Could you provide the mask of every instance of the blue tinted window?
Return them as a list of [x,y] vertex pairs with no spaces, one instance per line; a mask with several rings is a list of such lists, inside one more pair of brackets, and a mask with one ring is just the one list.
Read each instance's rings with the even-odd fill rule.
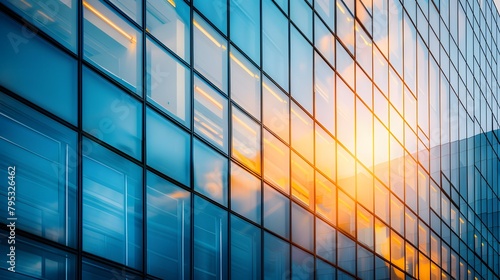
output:
[[262,43],[263,53],[263,70],[282,87],[287,91],[289,87],[288,78],[288,22],[284,16],[274,4],[271,0],[265,0],[262,2],[263,22],[263,39]]
[[259,1],[252,1],[230,0],[230,33],[231,41],[233,42],[249,56],[255,63],[260,64],[260,5]]
[[147,51],[146,58],[147,63],[146,68],[146,73],[147,99],[161,109],[189,128],[191,124],[191,81],[190,70],[165,50],[148,38],[146,47]]
[[194,145],[194,171],[193,169],[194,177],[194,186],[195,190],[221,204],[227,206],[228,196],[227,198],[228,186],[227,188],[228,180],[228,159],[198,140],[195,140]]
[[139,276],[127,271],[123,268],[116,267],[112,267],[105,264],[99,263],[95,261],[84,258],[82,264],[82,279],[87,280],[98,280],[121,279],[139,279]]
[[282,279],[288,279],[287,277],[290,273],[290,263],[289,259],[290,253],[290,245],[284,241],[268,233],[265,233],[264,238],[264,278],[267,279],[279,280]]
[[339,232],[338,237],[338,265],[342,268],[353,274],[357,273],[356,272],[356,245],[354,241],[349,238],[345,235]]
[[221,31],[225,34],[227,34],[227,0],[213,0],[209,1],[205,0],[193,0],[194,6],[205,16]]
[[261,216],[261,181],[250,173],[233,162],[231,165],[231,208],[238,213],[255,222],[260,224]]
[[[77,125],[77,64],[75,60],[55,48],[29,31],[25,27],[18,24],[2,13],[0,13],[0,37],[5,39],[0,40],[0,59],[2,66],[0,70],[0,84],[8,89],[73,124]],[[48,67],[52,65],[57,65],[57,67]]]
[[128,15],[130,18],[134,20],[137,24],[142,25],[142,5],[141,5],[143,1],[139,0],[108,0],[112,3],[118,8]]
[[189,186],[190,168],[189,164],[190,160],[190,135],[149,108],[147,111],[146,123],[147,121],[146,130],[147,164],[180,182]]
[[[58,0],[48,1],[26,0],[21,1],[17,0],[7,0],[2,2],[19,14],[26,20],[48,34],[70,50],[75,53],[77,50],[77,13],[78,9],[77,0]],[[17,42],[23,42],[25,38],[28,41],[30,36],[21,35],[31,33],[27,28],[26,33],[12,34],[9,36],[9,40],[16,39]]]
[[83,167],[83,227],[82,231],[83,239],[83,250],[132,267],[141,269],[142,264],[142,171],[138,166],[115,154],[94,142],[85,139],[83,143],[84,148]]
[[272,187],[264,183],[264,226],[268,229],[286,238],[289,238],[290,208],[289,199],[276,190]]
[[[76,260],[76,256],[47,245],[26,239],[20,236],[16,236],[15,243],[9,245],[8,242],[0,242],[0,250],[6,254],[10,254],[10,246],[15,246],[15,272],[9,271],[10,261],[2,261],[0,264],[0,279],[16,279],[20,280],[41,279],[64,279],[73,278],[75,274]],[[0,239],[7,241],[13,239],[8,239],[8,232],[0,231]],[[1,257],[5,260],[11,257]]]
[[[17,228],[25,231],[72,247],[76,246],[76,216],[77,154],[77,137],[76,133],[10,98],[0,92],[0,175],[4,178],[0,190],[0,198],[5,204],[5,211],[0,211],[1,218],[6,222],[7,214],[7,192],[15,191],[15,214],[22,223],[17,223]],[[8,188],[8,171],[14,172],[14,188]]]
[[358,249],[357,256],[357,260],[358,264],[357,268],[358,276],[362,278],[363,279],[368,279],[373,278],[374,270],[374,257],[373,253],[370,252],[362,247],[358,245],[357,248]]
[[336,269],[332,266],[325,262],[317,258],[316,263],[316,280],[329,280],[336,279]]
[[235,216],[231,216],[231,278],[234,279],[244,280],[261,279],[261,233],[260,229],[250,224]]
[[328,224],[321,220],[316,218],[316,251],[317,255],[332,263],[336,263],[336,230]]
[[312,251],[314,246],[313,242],[314,226],[314,221],[313,215],[298,205],[292,202],[292,240],[299,245],[307,249]]
[[292,20],[297,26],[300,31],[305,34],[308,40],[312,41],[312,33],[313,29],[312,24],[313,24],[312,19],[313,14],[311,9],[304,0],[290,0],[290,16]]
[[147,272],[153,275],[165,279],[190,279],[190,273],[190,193],[152,173],[147,173],[147,211],[148,215],[147,220]]
[[228,275],[227,269],[228,255],[228,231],[228,223],[227,212],[203,199],[197,196],[194,200],[194,279],[227,279]]
[[311,113],[313,112],[313,93],[312,95],[313,85],[312,81],[313,79],[313,52],[312,47],[302,35],[294,28],[292,28],[291,33],[291,90],[292,95],[305,109]]
[[142,47],[142,35],[136,28],[104,3],[98,0],[88,0],[83,1],[84,13],[84,58],[100,69],[127,88],[141,95],[142,83]]
[[261,97],[260,90],[260,74],[259,70],[234,48],[232,48],[230,53],[231,77],[231,99],[232,99],[245,110],[255,117],[256,119],[260,120]]
[[310,254],[294,246],[292,248],[292,279],[300,280],[304,279],[305,280],[309,279],[310,280],[314,279],[314,257]]
[[183,59],[188,62],[190,61],[190,7],[183,1],[168,1],[148,0],[146,5],[147,9],[147,30],[165,45]]
[[141,159],[142,129],[142,105],[137,101],[92,71],[84,67],[83,74],[83,129],[99,139],[112,145],[137,159]]

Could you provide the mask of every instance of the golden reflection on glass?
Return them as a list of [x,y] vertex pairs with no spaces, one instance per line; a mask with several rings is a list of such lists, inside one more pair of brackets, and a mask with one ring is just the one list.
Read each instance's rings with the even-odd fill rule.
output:
[[391,262],[395,265],[401,269],[405,269],[404,251],[405,243],[402,237],[399,236],[395,231],[391,231]]
[[408,243],[406,243],[406,249],[405,253],[406,257],[405,261],[406,272],[410,274],[413,277],[417,278],[418,274],[418,252],[415,247]]
[[430,279],[430,271],[431,269],[430,264],[430,260],[422,253],[420,253],[419,256],[419,279]]
[[375,186],[374,191],[376,204],[375,205],[375,214],[384,221],[384,222],[389,223],[389,190],[382,184],[378,181],[375,181]]
[[323,129],[319,125],[315,125],[315,165],[317,169],[318,169],[330,179],[335,180],[336,171],[335,166],[335,150],[335,142],[333,138]]
[[372,168],[373,164],[373,115],[360,99],[356,98],[357,102],[356,109],[356,155],[357,159],[367,167]]
[[356,191],[355,178],[356,180],[355,165],[356,163],[354,157],[347,152],[341,145],[337,145],[337,182],[339,187],[341,188],[352,197],[356,197]]
[[259,179],[233,162],[231,164],[231,208],[242,215],[258,223],[260,223],[261,183]]
[[289,118],[290,114],[289,103],[289,98],[272,82],[265,77],[264,77],[262,82],[263,98],[263,122],[266,127],[273,132],[279,137],[285,141],[285,143],[289,143]]
[[358,163],[357,166],[357,180],[356,185],[357,193],[357,201],[362,205],[368,209],[369,211],[373,212],[373,203],[374,189],[373,176],[368,170]]
[[374,249],[374,222],[373,215],[369,212],[363,208],[358,206],[357,209],[357,235],[358,241],[366,245],[372,250]]
[[406,207],[405,216],[405,236],[408,241],[415,245],[419,244],[418,243],[418,234],[417,217],[407,208]]
[[439,264],[441,263],[441,250],[440,241],[438,237],[432,232],[430,237],[431,253],[431,260]]
[[261,135],[260,126],[237,108],[233,106],[232,111],[232,157],[236,159],[255,172],[260,174],[261,170],[260,161],[260,141]]
[[334,184],[318,172],[316,172],[315,184],[316,204],[316,214],[324,218],[328,221],[334,225],[336,224],[336,201],[337,203],[336,194],[336,188]]
[[257,119],[260,120],[260,110],[261,106],[260,97],[260,77],[258,69],[247,59],[232,47],[230,54],[231,84],[231,99],[233,100]]
[[379,220],[377,219],[376,218],[375,225],[375,252],[379,254],[385,258],[389,260],[390,258],[390,247],[389,232],[389,228]]
[[291,120],[292,132],[291,130],[292,139],[291,143],[293,148],[306,158],[309,162],[313,163],[314,153],[313,155],[314,131],[313,120],[301,109],[293,102],[291,110]]
[[263,148],[264,156],[264,179],[274,186],[282,190],[288,194],[290,186],[290,170],[289,166],[290,158],[290,151],[288,147],[266,130],[264,130],[264,144]]
[[391,227],[399,233],[404,235],[404,207],[403,203],[392,194],[391,195],[391,207],[390,205],[391,211]]
[[304,204],[311,209],[314,209],[314,168],[296,154],[292,153],[291,161],[292,179],[292,196],[300,202]]
[[424,254],[428,255],[429,253],[429,230],[427,226],[421,222],[420,221],[418,226],[419,236],[419,250],[423,252]]
[[441,273],[441,269],[435,264],[431,262],[431,278],[429,279],[436,280],[440,279]]
[[355,236],[356,232],[355,216],[356,216],[355,206],[355,202],[345,194],[345,193],[340,190],[338,190],[338,227],[348,233],[352,236]]

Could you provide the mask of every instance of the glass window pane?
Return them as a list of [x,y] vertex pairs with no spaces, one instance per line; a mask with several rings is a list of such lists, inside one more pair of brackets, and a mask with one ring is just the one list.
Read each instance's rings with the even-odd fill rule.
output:
[[313,78],[313,57],[312,59],[313,52],[312,47],[302,35],[293,27],[291,30],[291,72],[291,90],[292,95],[298,103],[306,109],[309,113],[313,113],[313,97],[312,92],[313,86],[312,82]]
[[227,212],[203,199],[195,195],[194,203],[194,279],[227,279],[228,274],[226,265],[228,261],[228,221]]
[[361,164],[357,163],[357,171],[356,180],[357,178],[356,187],[357,191],[356,193],[357,197],[357,201],[368,210],[373,213],[374,201],[373,199],[374,195],[374,184],[373,182],[374,178],[372,174],[365,168]]
[[314,209],[314,168],[301,158],[295,153],[292,153],[291,162],[292,182],[292,194],[295,199],[306,207],[309,207],[310,209]]
[[191,81],[190,70],[178,61],[166,51],[148,38],[146,47],[147,51],[146,56],[146,72],[147,100],[162,110],[167,113],[189,128],[191,124],[191,96],[190,92],[191,86]]
[[138,24],[142,26],[142,2],[144,1],[136,0],[108,0],[125,13]]
[[261,182],[259,179],[236,164],[232,162],[231,165],[231,208],[236,212],[255,222],[260,224],[261,214]]
[[114,11],[101,1],[95,0],[88,0],[83,1],[84,13],[84,58],[100,69],[127,88],[141,96],[142,82],[142,36],[139,31]]
[[391,194],[391,206],[390,204],[391,212],[391,227],[396,231],[399,233],[404,235],[404,206],[402,202],[398,199],[397,199],[395,195]]
[[286,193],[289,193],[290,183],[290,170],[289,166],[290,158],[290,151],[288,147],[266,130],[264,130],[264,148],[263,146],[264,154],[264,179],[274,186],[280,189]]
[[184,184],[189,186],[190,170],[190,135],[149,108],[146,113],[146,133],[147,159],[147,164],[174,179]]
[[315,15],[314,20],[315,27],[314,28],[315,35],[314,44],[319,51],[332,66],[336,65],[335,64],[335,38],[328,28],[324,24],[319,18],[319,17]]
[[336,230],[331,226],[320,219],[316,219],[316,254],[321,257],[334,264],[336,263]]
[[[42,39],[38,37],[33,33],[27,33],[32,37],[26,38],[16,34],[26,34],[25,28],[3,13],[0,13],[0,37],[5,38],[0,41],[0,60],[2,64],[0,68],[0,84],[13,92],[77,126],[77,65],[76,60],[58,50]],[[58,65],[53,67],[47,72],[48,65]]]
[[338,255],[343,257],[339,257],[338,261],[338,265],[342,268],[353,274],[357,273],[356,272],[356,246],[355,242],[345,235],[339,232],[338,235]]
[[93,135],[97,138],[119,149],[137,159],[142,159],[142,124],[141,120],[142,116],[142,104],[107,81],[102,77],[86,67],[83,70],[83,129]]
[[260,169],[260,143],[261,133],[260,126],[249,117],[235,107],[232,107],[232,157],[238,160],[249,168],[255,172],[260,174],[261,170]]
[[[67,252],[55,248],[49,245],[33,241],[18,235],[13,239],[9,239],[10,233],[2,229],[0,233],[0,238],[5,241],[0,243],[0,250],[6,254],[0,270],[0,279],[7,279],[25,280],[36,279],[68,279],[76,276],[76,256]],[[11,269],[10,262],[10,246],[15,245],[15,266]],[[16,243],[8,244],[10,240],[15,240]]]
[[374,222],[373,215],[362,207],[357,207],[357,233],[358,240],[373,250],[374,248]]
[[361,99],[356,98],[356,145],[357,159],[367,167],[372,167],[373,163],[373,146],[372,142],[373,136],[373,113],[359,100]]
[[264,233],[264,279],[283,279],[283,275],[289,275],[290,271],[290,245],[284,241],[268,233]]
[[290,110],[289,105],[289,98],[271,81],[264,77],[262,85],[263,95],[263,122],[266,127],[277,135],[287,143],[289,142],[289,114]]
[[264,226],[268,229],[286,238],[289,238],[290,208],[289,199],[276,190],[272,187],[264,183]]
[[83,250],[137,269],[142,269],[142,227],[143,223],[142,216],[142,171],[140,167],[111,152],[98,144],[85,139],[83,144],[87,149],[88,153],[83,156],[83,227],[82,231],[83,239]]
[[361,279],[371,279],[373,278],[374,268],[374,257],[373,253],[365,249],[359,245],[357,247],[357,253],[358,265],[357,269],[358,275]]
[[337,144],[337,183],[340,188],[353,198],[357,197],[356,196],[356,160],[348,151],[344,149],[341,145]]
[[169,278],[176,279],[181,279],[190,278],[190,218],[190,193],[150,172],[148,172],[147,177],[147,252],[147,272],[155,276],[165,279]]
[[263,16],[262,20],[263,26],[262,34],[263,64],[263,70],[287,92],[289,88],[288,77],[289,64],[288,63],[288,21],[271,0],[263,0],[262,5],[262,12]]
[[310,254],[292,245],[292,252],[291,256],[292,260],[291,279],[294,280],[314,280],[314,257]]
[[317,54],[315,54],[315,83],[314,87],[315,93],[315,108],[316,118],[330,133],[335,134],[335,86],[335,74],[332,68]]
[[389,190],[384,186],[377,180],[375,182],[375,186],[374,191],[376,204],[375,202],[375,214],[386,223],[389,223]]
[[336,268],[317,258],[316,263],[316,280],[327,280],[336,279]]
[[347,8],[341,0],[337,0],[337,34],[339,38],[342,42],[353,55],[354,53],[354,43],[355,39],[354,32],[354,20],[352,16]]
[[331,30],[335,30],[335,0],[315,0],[314,5],[315,9]]
[[315,165],[320,171],[332,180],[335,180],[336,176],[335,161],[336,156],[335,154],[336,150],[335,141],[326,131],[316,124],[315,127],[315,152],[316,156]]
[[291,216],[292,224],[292,241],[305,248],[311,251],[313,250],[314,242],[314,219],[312,214],[297,204],[292,202],[292,218]]
[[337,110],[337,115],[336,119],[337,123],[337,136],[339,141],[347,147],[350,152],[355,153],[355,97],[351,89],[338,77],[337,78],[337,92],[336,90],[337,104],[336,108]]
[[338,190],[338,224],[339,228],[343,230],[353,236],[355,236],[356,232],[356,225],[355,221],[356,215],[356,208],[354,200],[350,198],[342,191]]
[[227,153],[228,147],[228,103],[227,99],[202,80],[195,75],[194,88],[194,124],[195,132],[202,136],[209,141]]
[[404,253],[405,243],[403,239],[396,232],[392,231],[391,232],[391,262],[395,265],[401,269],[404,269]]
[[200,141],[195,139],[193,147],[193,157],[194,165],[193,169],[194,177],[194,187],[196,191],[225,206],[227,206],[228,175],[228,159],[218,153]]
[[[211,82],[225,93],[228,93],[228,72],[227,41],[219,34],[197,14],[195,14],[193,19],[194,31],[194,65],[197,70]],[[210,2],[204,1],[202,1],[208,3]]]
[[209,1],[203,0],[193,0],[194,5],[200,12],[202,14],[208,18],[208,20],[212,22],[222,33],[227,34],[227,0],[213,0]]
[[[356,30],[356,59],[362,68],[371,76],[372,72],[372,41],[370,37],[366,33],[358,23],[356,23],[355,32]],[[356,10],[360,11],[365,9],[361,6]],[[366,18],[370,18],[368,15]]]
[[381,255],[386,259],[390,259],[390,247],[389,232],[389,228],[379,220],[377,218],[375,221],[375,252]]
[[260,121],[260,110],[261,106],[260,97],[260,71],[233,47],[230,54],[231,62],[231,98],[254,117]]
[[304,0],[290,0],[290,16],[292,20],[300,30],[307,37],[309,41],[312,41],[312,33],[313,29],[312,22],[312,18],[313,14],[311,9]]
[[310,162],[314,162],[314,129],[313,120],[299,107],[293,102],[291,111],[292,139],[292,147],[296,150]]
[[147,31],[154,36],[166,46],[187,62],[191,61],[190,60],[190,7],[183,1],[165,1],[147,0],[146,7],[146,20]]
[[262,258],[261,253],[261,230],[258,228],[250,224],[235,216],[231,216],[231,275],[232,279],[251,280],[261,279],[261,262]]
[[256,63],[260,65],[260,1],[252,1],[230,0],[230,33],[231,41],[233,42]]
[[315,185],[316,205],[316,214],[324,218],[328,221],[334,225],[336,224],[336,201],[337,203],[336,194],[336,188],[334,184],[318,172],[316,171]]
[[[78,165],[77,150],[77,136],[75,132],[44,116],[7,96],[0,92],[0,163],[0,175],[4,178],[0,192],[0,198],[5,204],[5,208],[0,214],[3,221],[7,221],[8,214],[7,207],[7,198],[8,192],[15,191],[15,202],[16,216],[21,222],[16,225],[17,229],[72,247],[76,247],[76,216],[77,207],[76,202]],[[14,172],[14,185],[10,186],[12,181],[7,179]],[[17,263],[22,266],[21,262]]]
[[[77,53],[77,14],[78,8],[76,0],[62,0],[46,1],[26,0],[22,1],[16,0],[1,1],[6,5],[20,15],[26,20],[48,34],[73,52]],[[25,42],[26,38],[15,38],[22,40],[18,42]],[[13,37],[7,37],[12,41]]]

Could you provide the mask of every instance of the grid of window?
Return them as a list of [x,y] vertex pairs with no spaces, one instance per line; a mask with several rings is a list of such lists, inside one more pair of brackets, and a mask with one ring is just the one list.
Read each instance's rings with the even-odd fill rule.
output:
[[[162,0],[71,0],[63,1],[5,0],[0,7],[0,92],[0,174],[6,177],[7,165],[17,165],[18,275],[49,279],[64,278],[109,279],[115,276],[162,279],[408,279],[492,279],[500,277],[500,182],[499,129],[500,17],[492,1],[414,0]],[[0,275],[9,276],[6,262],[1,263]],[[0,190],[0,196],[6,200],[7,188]],[[6,243],[0,243],[1,251],[7,252]],[[7,238],[7,232],[0,231],[0,238]]]

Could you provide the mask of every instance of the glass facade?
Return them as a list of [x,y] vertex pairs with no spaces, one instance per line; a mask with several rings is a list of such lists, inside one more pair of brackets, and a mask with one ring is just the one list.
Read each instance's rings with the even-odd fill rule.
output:
[[[6,0],[0,1],[0,128],[0,201],[6,205],[0,212],[0,279],[27,279],[500,279],[500,48],[500,15],[492,0],[146,0]],[[8,270],[7,207],[9,166],[16,166],[16,275]]]

